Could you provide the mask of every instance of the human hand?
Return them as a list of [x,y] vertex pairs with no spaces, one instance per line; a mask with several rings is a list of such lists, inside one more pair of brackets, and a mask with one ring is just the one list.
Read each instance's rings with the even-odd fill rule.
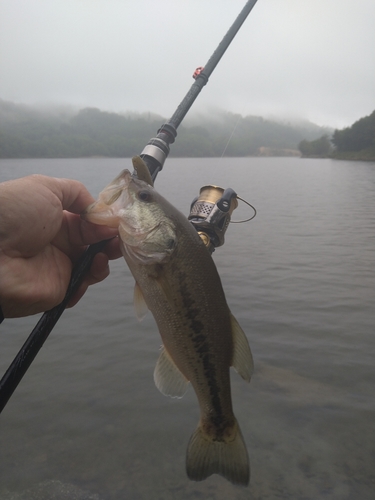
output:
[[5,317],[21,317],[48,310],[57,305],[63,300],[70,280],[73,265],[84,251],[88,245],[106,239],[113,238],[106,246],[104,250],[95,255],[90,270],[67,307],[75,305],[89,286],[106,278],[109,273],[108,259],[114,259],[121,256],[117,234],[117,230],[83,221],[79,215],[94,199],[80,182],[74,180],[54,178],[40,175],[33,175],[19,179],[0,183],[0,305]]

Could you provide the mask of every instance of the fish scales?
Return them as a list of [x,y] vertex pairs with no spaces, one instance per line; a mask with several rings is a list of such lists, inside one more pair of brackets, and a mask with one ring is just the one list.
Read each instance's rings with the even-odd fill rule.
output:
[[[194,228],[182,215],[174,221],[177,228],[183,226],[184,231],[177,231],[177,246],[167,263],[148,266],[140,264],[134,264],[124,251],[125,257],[135,279],[142,291],[148,308],[152,311],[160,332],[164,345],[187,380],[191,381],[197,395],[202,411],[206,409],[208,397],[212,399],[212,404],[206,413],[212,415],[213,408],[218,418],[231,411],[230,396],[229,371],[233,347],[232,338],[228,334],[231,330],[230,317],[222,286],[211,257]],[[168,283],[171,293],[164,294],[157,277],[163,273],[163,281]],[[208,282],[216,289],[215,295],[207,286]],[[216,314],[208,316],[207,311],[213,308]]]
[[163,347],[154,372],[155,383],[162,393],[174,397],[182,397],[190,380],[198,399],[201,414],[199,423],[188,444],[186,463],[188,477],[193,480],[202,480],[215,473],[220,474],[233,483],[248,485],[250,471],[247,450],[232,408],[229,370],[232,365],[245,380],[249,381],[253,370],[252,355],[245,335],[229,310],[219,275],[211,256],[197,233],[185,216],[153,189],[147,168],[140,158],[136,156],[133,160],[138,179],[125,170],[100,193],[98,201],[86,209],[82,217],[91,222],[119,228],[119,234],[124,257],[136,281],[134,299],[137,316],[141,319],[148,307],[155,319],[163,342]]

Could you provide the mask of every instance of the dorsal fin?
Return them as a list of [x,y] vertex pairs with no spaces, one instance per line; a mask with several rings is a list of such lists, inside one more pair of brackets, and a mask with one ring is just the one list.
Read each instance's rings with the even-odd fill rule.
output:
[[145,182],[151,186],[153,186],[153,181],[150,174],[149,170],[146,164],[140,156],[134,156],[132,159],[133,166],[135,171],[136,171],[137,178]]

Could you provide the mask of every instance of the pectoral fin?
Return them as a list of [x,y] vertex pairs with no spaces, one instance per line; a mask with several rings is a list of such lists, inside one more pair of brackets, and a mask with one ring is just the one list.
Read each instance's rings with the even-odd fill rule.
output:
[[148,311],[148,307],[146,303],[142,292],[137,282],[135,283],[134,292],[134,307],[136,316],[139,321],[140,321],[144,318]]
[[154,373],[154,379],[156,387],[159,389],[161,393],[167,396],[178,398],[182,398],[186,391],[189,382],[180,371],[164,347],[162,347],[162,350],[156,365]]
[[161,273],[160,274],[156,279],[157,282],[164,295],[169,303],[169,304],[173,304],[175,295],[174,291],[170,285],[170,284],[167,278]]
[[240,375],[243,379],[249,382],[251,378],[254,368],[253,360],[252,355],[248,341],[245,334],[237,321],[231,313],[232,336],[233,340],[233,355],[232,364],[231,364]]

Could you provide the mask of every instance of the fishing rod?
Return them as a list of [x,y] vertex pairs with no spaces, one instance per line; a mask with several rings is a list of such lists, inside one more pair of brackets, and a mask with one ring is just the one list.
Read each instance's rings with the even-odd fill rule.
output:
[[248,0],[244,7],[212,55],[204,67],[198,68],[194,75],[195,81],[186,95],[168,122],[162,125],[157,134],[156,138],[151,139],[140,155],[148,166],[151,175],[154,181],[159,171],[163,168],[164,162],[170,151],[169,145],[173,143],[177,135],[177,129],[180,124],[204,86],[207,84],[209,78],[227,49],[258,0]]
[[[83,278],[88,271],[95,255],[102,250],[109,240],[105,240],[89,246],[89,247],[73,268],[71,279],[64,300],[57,306],[43,314],[9,367],[0,382],[0,413],[4,408],[57,322],[77,290]],[[177,129],[202,89],[207,83],[210,76],[256,3],[258,0],[248,0],[240,13],[204,67],[198,68],[194,74],[194,82],[168,122],[163,124],[157,132],[157,136],[150,140],[140,155],[147,166],[154,181],[162,167],[170,151],[170,145],[175,141],[177,134]],[[236,201],[235,197],[236,193],[232,189],[227,189],[213,200],[194,200],[189,218],[199,232],[199,224],[204,222],[204,216],[198,208],[208,204],[211,210],[216,207],[222,212],[220,222],[216,212],[216,220],[222,226],[219,231],[208,232],[207,246],[212,248],[223,243],[223,236],[229,221],[230,214],[233,210],[233,205]],[[203,240],[206,233],[200,234]],[[216,186],[212,186],[216,192]],[[215,242],[211,245],[211,239]]]

